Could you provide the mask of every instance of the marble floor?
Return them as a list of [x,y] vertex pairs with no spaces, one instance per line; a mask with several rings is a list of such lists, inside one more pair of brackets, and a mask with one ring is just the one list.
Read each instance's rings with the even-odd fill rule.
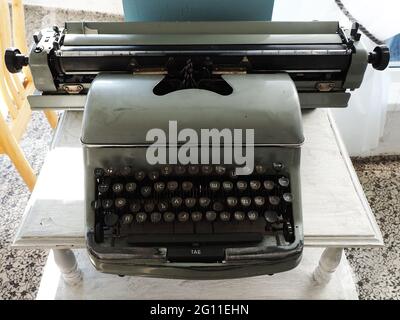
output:
[[[353,249],[345,251],[356,278],[357,288],[360,299],[400,299],[400,293],[400,182],[400,157],[373,157],[375,158],[353,159],[354,165],[383,235],[385,243],[385,247],[377,249]],[[29,191],[23,183],[7,157],[0,155],[0,299],[35,299],[43,268],[48,252],[40,250],[15,250],[10,248],[11,241],[19,225],[24,208],[29,197]],[[29,161],[38,174],[51,141],[52,132],[42,112],[34,112],[26,134],[22,137],[21,145]],[[82,11],[70,11],[51,9],[42,10],[37,7],[26,7],[26,14],[28,37],[40,27],[52,25],[57,22],[60,26],[65,20],[122,20],[121,16],[115,16],[98,13],[89,13]]]
[[367,249],[351,249],[346,251],[346,255],[354,271],[354,275],[356,279],[358,292],[361,299],[400,299],[400,156],[376,157],[352,160],[359,178],[383,236],[385,246],[383,248]]

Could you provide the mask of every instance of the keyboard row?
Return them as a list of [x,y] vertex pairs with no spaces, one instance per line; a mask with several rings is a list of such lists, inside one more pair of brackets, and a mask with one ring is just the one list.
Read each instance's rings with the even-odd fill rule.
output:
[[162,200],[158,201],[154,200],[147,200],[143,201],[136,199],[131,200],[121,197],[113,199],[98,199],[92,202],[92,207],[94,210],[101,209],[110,209],[114,208],[119,209],[128,209],[131,213],[136,213],[140,211],[151,212],[155,210],[162,212],[164,212],[170,209],[175,210],[181,208],[191,209],[197,207],[206,209],[209,208],[216,211],[222,211],[227,208],[233,209],[239,207],[243,208],[254,207],[277,206],[282,203],[289,204],[293,201],[293,197],[291,193],[283,193],[282,197],[276,195],[270,196],[260,196],[250,197],[246,196],[240,197],[236,197],[230,196],[224,199],[217,199],[217,200],[206,197],[197,198],[193,197],[181,198],[183,197],[173,197],[168,200]]
[[[215,174],[220,176],[227,175],[233,178],[236,177],[235,169],[229,169],[225,166],[221,165],[166,165],[157,170],[152,170],[147,173],[145,171],[141,170],[134,171],[129,165],[121,168],[107,167],[109,168],[94,168],[94,176],[97,178],[105,176],[133,176],[138,181],[143,181],[146,177],[151,180],[156,180],[161,176],[165,176],[176,175],[180,176],[188,174],[189,175],[208,175]],[[268,166],[259,164],[255,165],[253,174],[265,174],[269,169],[273,169],[275,173],[281,171],[285,166],[279,162],[275,162]]]
[[248,221],[255,222],[260,219],[265,219],[265,221],[271,224],[283,222],[282,216],[276,211],[270,210],[263,212],[251,210],[249,211],[235,211],[231,212],[225,211],[218,213],[214,211],[196,211],[190,212],[182,211],[176,214],[176,213],[168,211],[163,213],[157,212],[148,213],[144,212],[139,212],[135,214],[128,213],[121,216],[111,211],[103,211],[103,217],[104,225],[108,227],[112,227],[120,223],[121,225],[142,224],[146,222],[150,222],[154,224],[163,223],[172,223],[177,222],[181,223],[190,222],[199,222],[203,221],[212,222],[219,221],[228,223],[233,221],[240,222]]
[[109,179],[105,179],[97,184],[97,191],[103,194],[109,192],[116,194],[119,194],[123,192],[132,193],[138,193],[144,197],[148,197],[153,193],[161,193],[165,191],[172,192],[178,191],[185,192],[189,192],[207,190],[214,192],[222,191],[227,192],[236,191],[240,192],[251,191],[260,191],[264,190],[268,191],[272,191],[278,187],[281,188],[288,188],[290,183],[289,178],[281,176],[275,181],[271,179],[261,181],[259,180],[249,180],[251,181],[240,180],[235,182],[229,181],[220,181],[214,180],[207,182],[195,183],[191,181],[184,181],[180,183],[174,180],[165,182],[163,181],[158,181],[151,185],[145,185],[141,186],[134,182],[129,182],[125,183],[121,182],[113,182]]

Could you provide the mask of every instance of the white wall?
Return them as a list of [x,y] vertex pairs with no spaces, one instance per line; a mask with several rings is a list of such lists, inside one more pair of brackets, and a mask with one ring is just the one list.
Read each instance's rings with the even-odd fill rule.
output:
[[[368,156],[376,153],[384,135],[388,102],[390,78],[389,70],[382,72],[374,70],[369,66],[365,74],[361,88],[353,92],[347,108],[333,110],[333,114],[350,155],[357,156]],[[351,23],[340,10],[333,0],[296,0],[296,10],[294,10],[294,0],[276,0],[273,16],[273,20],[299,20],[303,21],[318,20],[338,20],[342,26],[349,27]],[[391,13],[387,14],[388,19],[382,15],[382,10],[391,11],[384,7],[374,14],[380,17],[371,23],[371,9],[376,1],[370,0],[343,0],[353,16],[362,18],[361,22],[373,32],[377,31],[380,36],[387,37],[400,30],[399,22],[393,23]],[[372,51],[376,45],[363,35],[362,40],[368,51]],[[398,8],[399,0],[381,0],[381,3],[391,4]]]

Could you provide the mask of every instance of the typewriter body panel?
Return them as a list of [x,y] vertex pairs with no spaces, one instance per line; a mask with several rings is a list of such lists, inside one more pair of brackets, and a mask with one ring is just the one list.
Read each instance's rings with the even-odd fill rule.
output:
[[[300,260],[303,246],[299,168],[300,164],[300,149],[303,139],[300,110],[296,89],[290,78],[284,74],[228,76],[223,77],[234,89],[232,95],[224,96],[209,91],[194,89],[182,90],[160,97],[152,93],[154,87],[163,79],[159,76],[102,75],[93,83],[85,109],[82,136],[84,146],[86,194],[87,244],[92,261],[99,270],[113,273],[165,277],[203,279],[241,277],[284,271],[295,267]],[[221,164],[212,164],[212,146],[209,147],[209,164],[201,164],[200,151],[197,164],[149,164],[145,156],[150,143],[145,140],[146,133],[153,128],[161,128],[168,131],[168,120],[176,120],[180,129],[191,128],[199,132],[203,128],[229,128],[254,129],[254,169],[250,175],[236,176],[231,172],[239,165],[225,163],[223,143],[220,147]],[[107,184],[107,190],[103,194],[98,190],[101,184]],[[104,90],[108,85],[115,96],[110,96]],[[277,113],[274,106],[279,102],[281,110]],[[95,173],[100,167],[102,173],[96,178]],[[104,201],[112,200],[105,210]],[[147,194],[143,193],[145,187],[151,187]],[[255,95],[261,88],[265,93]],[[280,130],[285,123],[286,131]],[[115,99],[123,93],[124,98]],[[95,115],[97,120],[91,121]],[[247,108],[242,107],[247,102]]]

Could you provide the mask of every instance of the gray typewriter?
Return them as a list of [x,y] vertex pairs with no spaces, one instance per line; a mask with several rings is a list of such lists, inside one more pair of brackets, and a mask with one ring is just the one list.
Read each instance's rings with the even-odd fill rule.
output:
[[300,151],[303,140],[301,108],[346,107],[352,90],[360,86],[368,63],[378,70],[385,69],[390,58],[387,48],[380,46],[368,54],[361,43],[357,23],[349,30],[342,30],[336,22],[220,22],[106,23],[70,22],[63,28],[54,27],[37,32],[28,58],[14,48],[7,49],[5,58],[8,69],[16,73],[25,65],[30,65],[37,91],[28,98],[33,109],[54,108],[84,111],[82,137],[85,166],[86,237],[88,253],[95,267],[100,271],[114,274],[193,279],[210,279],[243,277],[287,271],[297,266],[301,259],[303,244],[300,169]]

